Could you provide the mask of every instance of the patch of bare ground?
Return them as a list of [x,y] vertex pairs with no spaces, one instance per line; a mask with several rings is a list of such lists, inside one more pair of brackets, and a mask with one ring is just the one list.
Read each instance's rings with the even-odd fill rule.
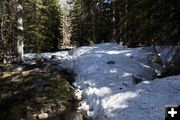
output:
[[76,110],[78,102],[74,99],[73,95],[74,89],[71,85],[74,79],[74,74],[66,70],[59,71],[58,63],[54,62],[46,62],[46,63],[34,65],[11,65],[1,66],[2,71],[0,77],[0,120],[42,120],[40,119],[47,120],[84,120],[84,119],[81,113]]

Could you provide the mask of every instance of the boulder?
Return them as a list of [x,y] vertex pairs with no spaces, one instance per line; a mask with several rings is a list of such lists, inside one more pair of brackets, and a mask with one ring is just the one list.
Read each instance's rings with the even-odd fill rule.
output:
[[38,65],[42,66],[44,62],[45,63],[47,60],[48,59],[41,57],[43,56],[36,56],[35,60]]
[[58,57],[56,55],[52,55],[51,58],[51,60],[56,59]]
[[41,120],[43,120],[48,119],[49,115],[46,113],[42,113],[38,115],[38,118]]
[[115,64],[115,61],[108,61],[107,64]]
[[138,84],[142,82],[143,81],[145,81],[145,79],[140,76],[136,76],[132,75],[132,77],[134,84]]

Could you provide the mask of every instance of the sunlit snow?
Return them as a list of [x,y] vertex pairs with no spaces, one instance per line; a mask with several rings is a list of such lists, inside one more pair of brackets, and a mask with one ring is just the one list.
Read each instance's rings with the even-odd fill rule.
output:
[[[73,84],[77,87],[77,91],[76,95],[82,96],[83,100],[78,110],[85,110],[87,115],[91,116],[95,120],[164,120],[164,115],[165,105],[176,104],[180,104],[180,76],[175,76],[159,79],[153,80],[155,74],[150,67],[148,63],[147,56],[150,52],[150,48],[126,48],[113,43],[108,43],[87,47],[81,47],[67,52],[45,53],[41,54],[44,58],[50,59],[52,54],[58,56],[55,60],[59,62],[61,67],[73,70],[76,74],[76,82]],[[133,80],[133,76],[141,77],[144,81],[136,85]],[[30,62],[35,55],[36,54],[26,54],[25,59]]]

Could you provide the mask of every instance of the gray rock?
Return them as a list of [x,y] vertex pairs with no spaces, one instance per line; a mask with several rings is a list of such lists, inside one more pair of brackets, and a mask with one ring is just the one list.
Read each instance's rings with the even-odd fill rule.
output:
[[115,64],[115,61],[108,61],[107,64]]
[[41,120],[48,119],[49,115],[46,113],[42,113],[38,115],[38,118]]
[[56,55],[52,55],[51,58],[51,60],[56,59],[58,57]]
[[145,81],[145,79],[143,79],[143,78],[139,76],[133,76],[135,75],[132,76],[134,84],[138,84],[142,82],[143,81]]

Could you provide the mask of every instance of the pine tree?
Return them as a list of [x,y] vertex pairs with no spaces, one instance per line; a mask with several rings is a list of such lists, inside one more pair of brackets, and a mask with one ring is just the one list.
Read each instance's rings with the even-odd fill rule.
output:
[[50,46],[48,50],[49,51],[57,51],[59,48],[62,42],[62,34],[61,29],[62,31],[61,15],[61,11],[60,7],[58,3],[58,0],[44,0],[42,5],[45,6],[45,9],[42,9],[42,14],[45,15],[44,22],[43,20],[43,25],[46,26],[44,34],[46,36],[44,41],[44,45],[42,46],[44,46],[43,50],[46,51],[47,49],[47,43],[49,47]]
[[117,2],[118,5],[115,10],[119,12],[119,23],[117,24],[119,29],[120,41],[129,46],[134,46],[145,45],[145,46],[153,44],[162,44],[160,45],[167,44],[173,44],[178,42],[179,29],[178,24],[179,26],[179,18],[177,14],[179,10],[180,7],[177,0],[173,1],[168,1],[154,0],[148,1],[150,0],[139,0],[141,1],[133,0],[122,0]]
[[73,8],[71,12],[72,26],[72,35],[71,39],[72,43],[76,43],[79,46],[86,45],[90,45],[103,42],[108,42],[112,40],[113,33],[113,29],[112,8],[112,4],[108,2],[96,0],[84,0],[78,1],[79,0],[75,1]]
[[41,0],[33,1],[25,0],[24,9],[24,31],[25,45],[25,51],[28,52],[40,52],[41,50],[44,38],[43,31],[44,26],[42,24],[42,17],[41,10],[44,6],[40,5],[42,4],[42,2]]
[[82,22],[83,24],[82,19],[82,1],[80,0],[76,0],[73,6],[73,8],[70,12],[71,20],[72,33],[70,34],[72,34],[71,37],[71,44],[78,46],[82,44],[83,43],[79,43],[82,41]]
[[[1,55],[1,61],[3,61],[5,63],[11,63],[16,60],[15,59],[17,51],[16,43],[16,32],[15,34],[16,28],[16,22],[15,20],[17,3],[16,2],[18,1],[12,0],[7,0],[3,1],[0,1],[0,6],[2,9],[0,11],[1,12],[0,17],[1,17],[0,20],[1,25],[0,26],[0,37],[1,49],[0,47]],[[13,38],[15,39],[12,39]]]
[[25,39],[26,41],[25,48],[27,51],[28,52],[32,52],[51,51],[55,51],[59,49],[61,45],[62,41],[62,26],[61,17],[62,15],[61,10],[59,5],[58,0],[41,0],[29,2],[29,0],[26,0],[25,9],[25,18],[24,22],[25,30]]

